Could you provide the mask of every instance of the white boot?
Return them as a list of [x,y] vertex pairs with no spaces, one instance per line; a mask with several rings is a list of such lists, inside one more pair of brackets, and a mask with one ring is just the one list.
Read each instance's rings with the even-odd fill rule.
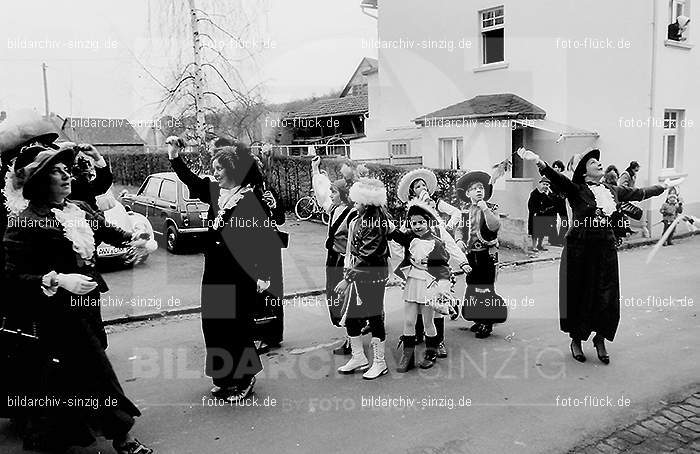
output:
[[372,337],[371,342],[373,350],[373,362],[371,368],[363,374],[363,378],[369,380],[375,379],[389,372],[385,359],[385,341],[380,341],[380,339]]
[[338,372],[342,374],[352,374],[359,370],[360,371],[364,371],[368,368],[369,364],[367,357],[366,358],[363,348],[362,339],[361,335],[356,337],[349,337],[352,354],[351,359],[344,365],[338,368]]

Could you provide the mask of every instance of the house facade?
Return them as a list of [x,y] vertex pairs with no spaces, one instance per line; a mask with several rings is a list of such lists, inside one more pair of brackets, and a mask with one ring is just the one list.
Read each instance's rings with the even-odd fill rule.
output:
[[[655,184],[669,177],[690,175],[680,189],[689,213],[700,213],[700,162],[700,139],[699,126],[700,92],[695,86],[700,75],[700,58],[694,44],[700,42],[700,31],[689,26],[678,39],[669,39],[667,29],[679,14],[693,18],[693,10],[700,10],[699,0],[593,0],[585,2],[570,0],[476,0],[468,2],[423,2],[416,0],[396,2],[378,0],[372,3],[378,19],[378,70],[368,71],[369,118],[366,122],[366,137],[351,143],[352,158],[392,157],[395,153],[422,158],[423,166],[432,167],[487,170],[505,159],[513,160],[513,169],[497,183],[494,196],[507,216],[526,218],[526,198],[539,176],[533,164],[523,163],[511,153],[521,145],[538,152],[549,163],[558,158],[566,163],[573,154],[600,147],[604,165],[614,164],[622,171],[633,159],[641,164],[637,185]],[[659,220],[658,209],[663,200],[657,198],[641,206],[650,212],[649,223]]]

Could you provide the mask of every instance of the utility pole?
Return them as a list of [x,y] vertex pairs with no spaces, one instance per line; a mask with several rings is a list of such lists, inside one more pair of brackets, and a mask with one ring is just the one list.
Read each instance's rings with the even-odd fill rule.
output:
[[46,71],[47,67],[46,62],[42,63],[43,81],[44,90],[45,104],[45,116],[48,121],[49,118],[49,106],[48,93],[47,78]]
[[204,81],[201,66],[201,50],[202,48],[197,15],[197,10],[195,6],[195,0],[189,0],[189,5],[191,17],[191,23],[193,38],[194,61],[193,65],[194,91],[196,115],[196,132],[197,140],[202,150],[204,149],[205,141],[205,116],[203,108],[203,93]]

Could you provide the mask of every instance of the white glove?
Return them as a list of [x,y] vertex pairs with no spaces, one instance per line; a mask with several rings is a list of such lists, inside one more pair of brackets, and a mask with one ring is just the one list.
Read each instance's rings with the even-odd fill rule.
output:
[[516,152],[521,158],[522,159],[528,161],[536,161],[540,159],[539,155],[531,151],[524,148],[525,147],[520,147]]
[[487,210],[488,208],[488,206],[486,202],[487,201],[481,200],[477,203],[477,207],[481,209],[482,210]]
[[270,285],[270,281],[265,281],[258,279],[257,282],[257,292],[260,293],[261,293],[269,288]]
[[73,274],[58,274],[56,278],[58,283],[58,286],[66,290],[71,293],[79,295],[84,295],[91,292],[97,287],[97,283],[85,275],[72,273]]
[[182,139],[176,136],[170,136],[166,139],[166,143],[168,146],[168,155],[169,159],[173,159],[179,156],[179,151],[183,149],[185,145]]
[[681,177],[673,180],[667,178],[663,183],[663,184],[666,188],[666,189],[680,185],[685,179],[685,177]]

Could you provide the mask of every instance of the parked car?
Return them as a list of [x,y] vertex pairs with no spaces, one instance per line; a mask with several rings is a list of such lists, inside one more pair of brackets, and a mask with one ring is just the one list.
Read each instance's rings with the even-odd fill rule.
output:
[[[128,211],[123,205],[116,200],[111,192],[97,197],[98,206],[105,216],[106,221],[119,227],[127,231],[133,232],[137,231],[147,235],[149,241],[145,250],[140,252],[142,253],[136,262],[141,263],[145,262],[149,253],[157,250],[157,244],[154,239],[154,235],[152,227],[146,217],[136,213]],[[96,249],[97,253],[97,264],[101,271],[105,271],[132,266],[134,263],[134,250],[129,247],[116,247],[103,242],[98,245]]]
[[163,172],[149,175],[136,194],[122,194],[122,202],[129,209],[146,217],[152,226],[155,234],[163,236],[167,250],[172,253],[180,252],[185,244],[198,242],[207,230],[207,215],[209,206],[198,199],[192,198],[186,185],[180,181],[174,172]]

